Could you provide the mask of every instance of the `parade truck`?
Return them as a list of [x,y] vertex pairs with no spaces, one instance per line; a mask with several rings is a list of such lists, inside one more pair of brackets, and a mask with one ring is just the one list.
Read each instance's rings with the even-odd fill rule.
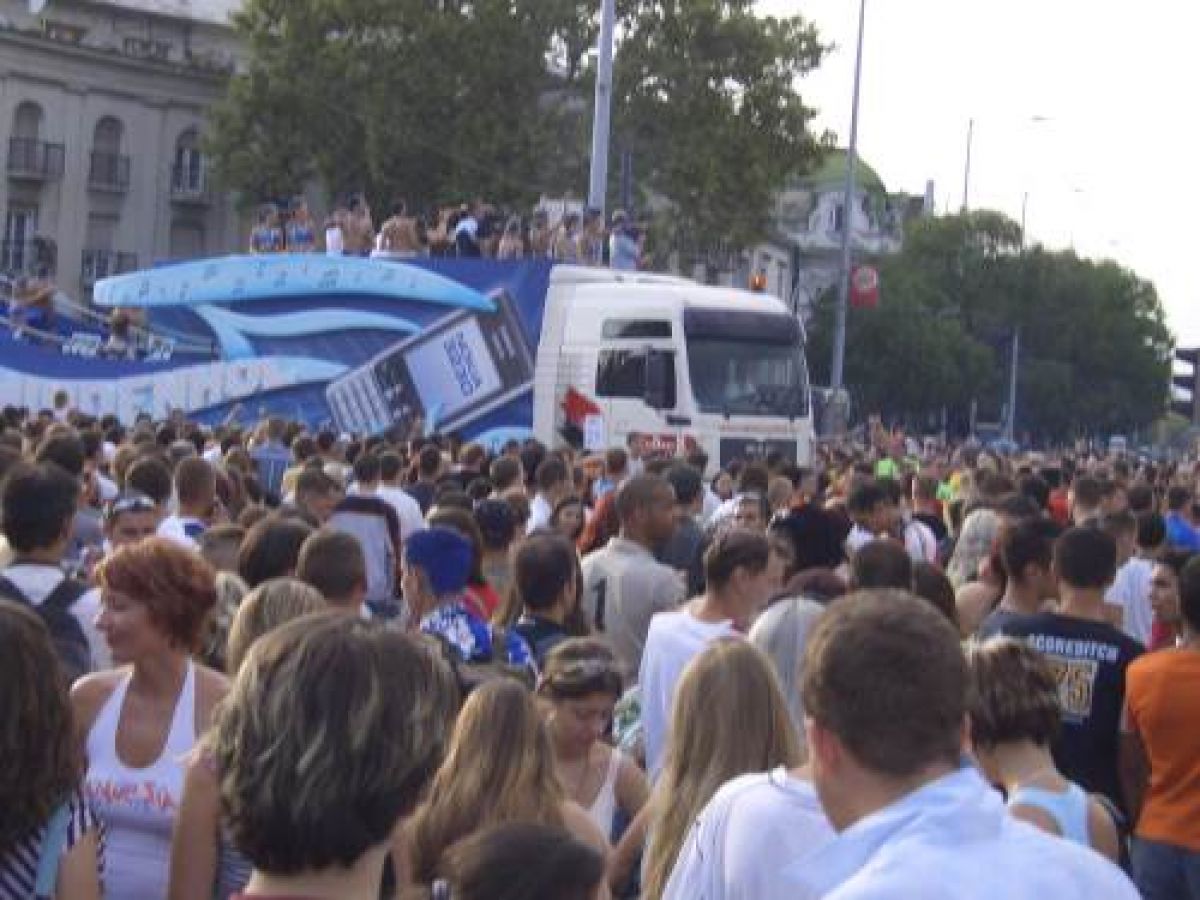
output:
[[[803,331],[794,315],[773,296],[660,275],[555,264],[539,260],[414,259],[401,261],[283,254],[228,257],[167,265],[101,280],[94,289],[94,324],[54,334],[8,334],[0,366],[0,402],[43,409],[57,390],[67,390],[77,409],[130,421],[145,413],[157,418],[175,411],[209,422],[277,415],[350,434],[456,433],[494,448],[533,436],[551,446],[567,442],[591,451],[622,445],[635,433],[651,450],[672,454],[703,448],[714,466],[773,453],[803,464],[812,460],[814,434]],[[115,318],[138,322],[114,347],[105,326]]]

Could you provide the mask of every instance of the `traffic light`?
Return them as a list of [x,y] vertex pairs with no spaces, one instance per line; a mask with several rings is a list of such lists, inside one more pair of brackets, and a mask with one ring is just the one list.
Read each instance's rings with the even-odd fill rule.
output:
[[1194,424],[1200,424],[1200,348],[1178,348],[1174,354],[1174,368],[1171,389],[1171,410],[1187,419]]

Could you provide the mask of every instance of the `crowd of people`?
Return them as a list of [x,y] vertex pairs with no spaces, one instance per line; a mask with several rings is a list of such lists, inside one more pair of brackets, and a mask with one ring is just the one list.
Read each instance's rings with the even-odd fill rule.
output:
[[1194,468],[1075,454],[1009,456],[887,439],[867,448],[824,447],[815,466],[800,468],[777,454],[716,469],[701,451],[661,458],[639,434],[600,455],[528,441],[493,449],[453,437],[355,439],[272,418],[253,427],[87,417],[65,405],[53,411],[2,410],[0,415],[0,898],[415,900],[762,900],[808,898],[1200,898],[1200,568]]
[[483,201],[443,207],[426,216],[411,210],[404,200],[395,201],[379,227],[365,198],[357,195],[336,206],[319,229],[303,197],[286,204],[263,204],[248,241],[251,254],[324,252],[335,257],[343,255],[403,260],[424,256],[480,258],[507,260],[532,258],[626,270],[638,269],[645,252],[645,229],[634,223],[624,210],[616,210],[606,224],[603,214],[593,209],[567,210],[553,216],[547,208],[538,208],[529,216],[507,214]]

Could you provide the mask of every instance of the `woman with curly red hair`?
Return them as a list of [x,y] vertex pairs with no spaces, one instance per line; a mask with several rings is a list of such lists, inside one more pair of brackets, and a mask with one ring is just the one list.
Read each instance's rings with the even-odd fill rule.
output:
[[73,707],[87,753],[86,794],[107,829],[106,896],[118,900],[166,896],[172,826],[182,794],[185,759],[209,725],[214,707],[227,691],[225,677],[192,661],[216,601],[215,572],[196,554],[164,538],[153,538],[121,549],[102,563],[97,574],[102,594],[97,626],[109,645],[117,669],[80,679],[72,690]]

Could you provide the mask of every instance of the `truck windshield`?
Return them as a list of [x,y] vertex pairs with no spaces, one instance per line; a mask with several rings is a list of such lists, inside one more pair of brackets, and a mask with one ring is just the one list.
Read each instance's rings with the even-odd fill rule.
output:
[[799,326],[789,315],[728,310],[691,310],[685,311],[685,331],[687,338],[688,366],[696,401],[701,412],[736,415],[803,417],[808,415],[808,379]]

